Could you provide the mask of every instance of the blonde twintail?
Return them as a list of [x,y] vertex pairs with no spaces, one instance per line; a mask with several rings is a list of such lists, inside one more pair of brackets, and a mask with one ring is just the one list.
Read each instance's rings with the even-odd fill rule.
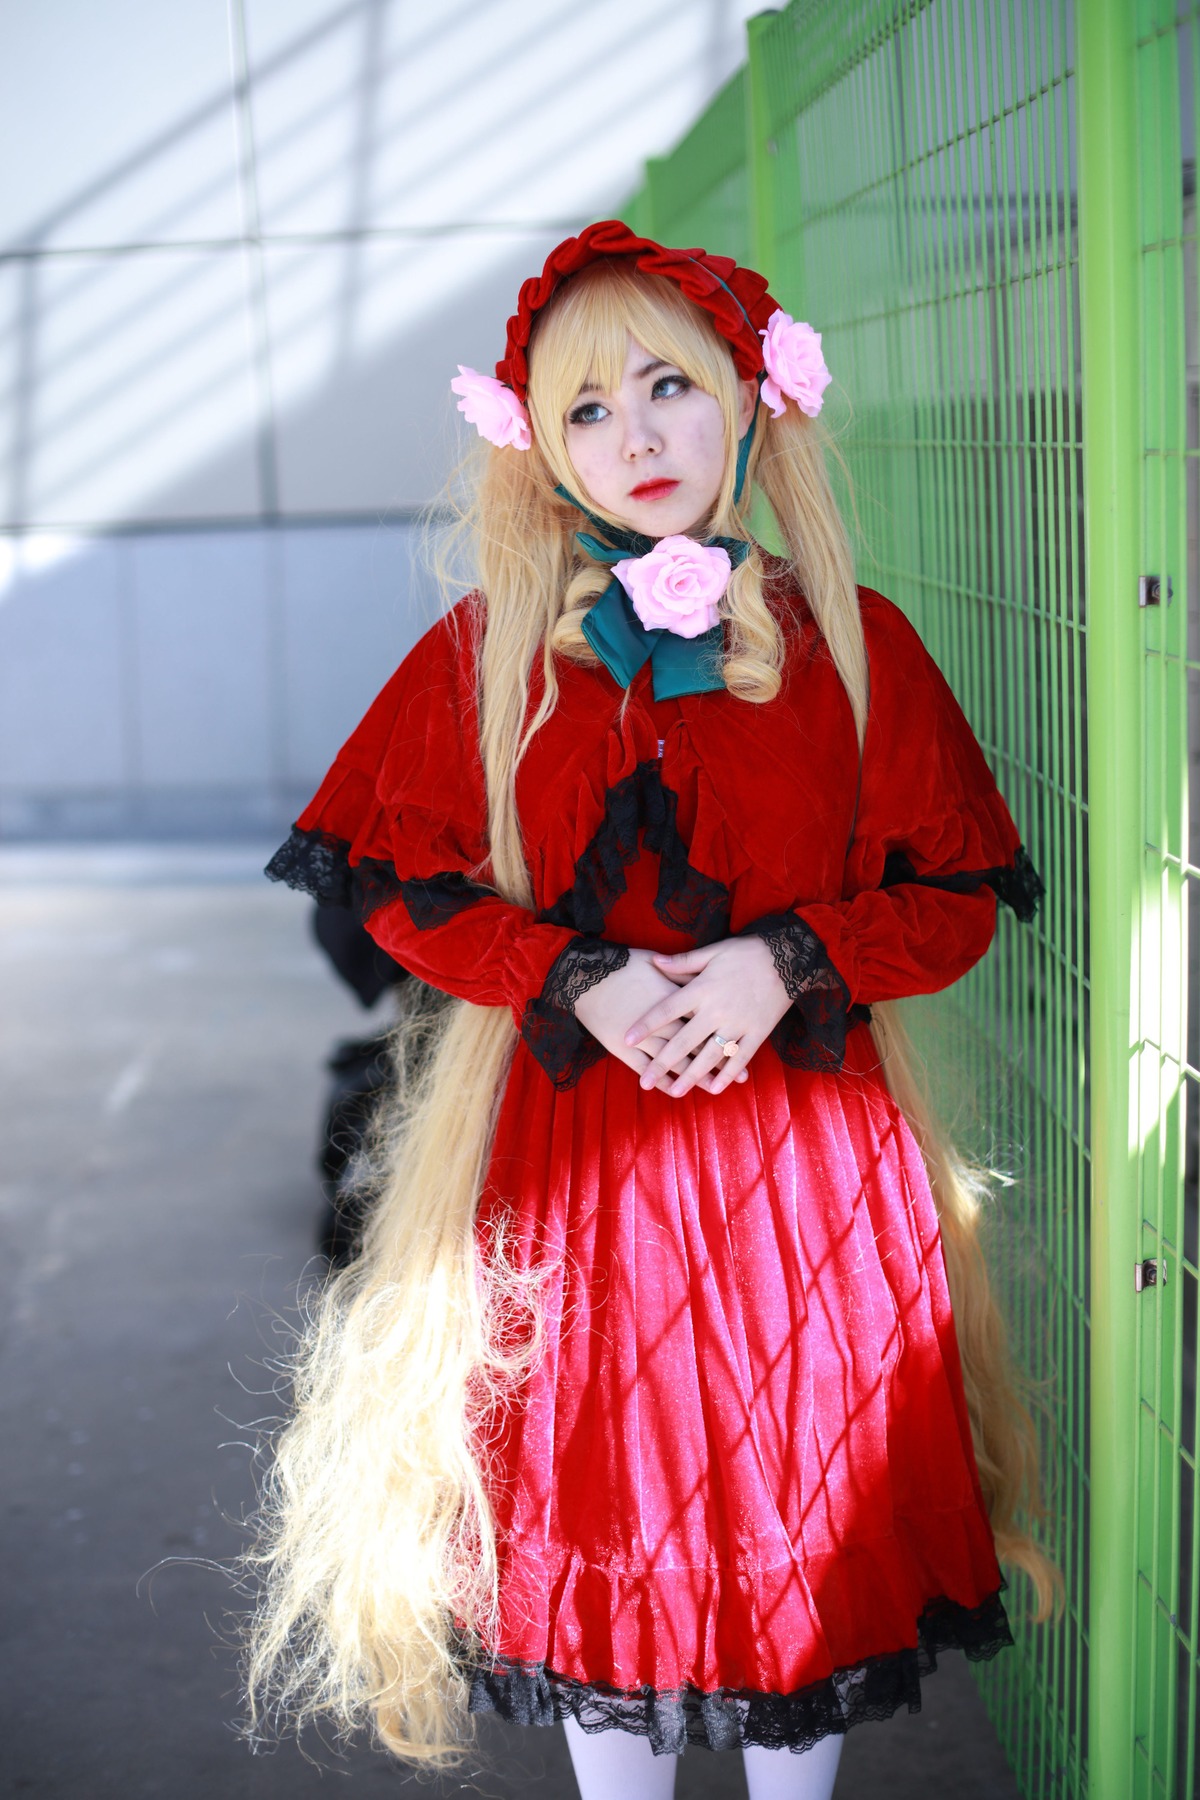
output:
[[[501,1234],[477,1251],[476,1214],[517,1031],[508,1011],[454,1002],[398,1028],[401,1070],[423,1046],[423,1073],[403,1081],[387,1130],[386,1173],[359,1260],[331,1281],[314,1309],[293,1363],[294,1416],[278,1438],[245,1568],[260,1590],[246,1650],[252,1733],[282,1723],[328,1722],[347,1733],[367,1724],[387,1748],[415,1767],[445,1767],[461,1759],[473,1738],[465,1663],[491,1639],[497,1611],[497,1553],[478,1421],[493,1401],[514,1395],[541,1347],[538,1286],[512,1262]],[[472,581],[487,599],[454,615],[478,654],[481,740],[488,799],[489,863],[477,873],[518,906],[534,902],[514,795],[519,758],[558,700],[557,657],[595,660],[579,628],[584,609],[609,576],[575,544],[580,515],[553,492],[556,482],[580,493],[560,424],[586,373],[605,384],[623,362],[627,331],[719,399],[726,419],[728,473],[708,529],[747,540],[750,497],[733,495],[739,389],[726,344],[670,283],[601,263],[569,282],[540,317],[529,360],[534,449],[486,451],[457,534],[473,551]],[[979,1241],[982,1190],[935,1125],[894,1007],[876,1007],[873,1028],[889,1086],[921,1145],[939,1214],[977,1460],[1001,1559],[1031,1576],[1040,1617],[1055,1603],[1061,1578],[1020,1520],[1037,1514],[1036,1439],[1013,1376]],[[827,480],[821,430],[790,407],[779,420],[760,414],[748,473],[772,506],[795,581],[804,593],[844,687],[862,745],[869,709],[868,668],[850,547]],[[728,626],[725,685],[749,704],[777,694],[786,652],[784,625],[768,603],[762,558],[753,545],[722,602]],[[540,660],[541,701],[530,713],[531,677]]]
[[417,1029],[427,1038],[422,1072],[397,1105],[385,1180],[372,1210],[362,1256],[328,1283],[295,1361],[294,1418],[280,1437],[261,1497],[257,1545],[245,1560],[261,1591],[246,1670],[253,1733],[269,1724],[332,1721],[344,1733],[367,1725],[396,1756],[433,1767],[453,1763],[463,1752],[468,1722],[462,1652],[488,1636],[497,1607],[495,1542],[478,1449],[466,1425],[468,1392],[475,1412],[516,1384],[539,1348],[537,1299],[495,1239],[485,1282],[477,1262],[473,1223],[516,1033],[507,1012],[455,1002]]
[[990,1193],[988,1173],[963,1161],[933,1112],[921,1064],[902,1018],[902,1007],[896,1002],[873,1005],[871,1027],[888,1085],[923,1154],[937,1213],[978,1473],[1000,1561],[1027,1574],[1034,1588],[1034,1617],[1043,1621],[1062,1606],[1063,1576],[1022,1521],[1042,1517],[1036,1427],[1011,1360],[1006,1327],[992,1288],[981,1239]]

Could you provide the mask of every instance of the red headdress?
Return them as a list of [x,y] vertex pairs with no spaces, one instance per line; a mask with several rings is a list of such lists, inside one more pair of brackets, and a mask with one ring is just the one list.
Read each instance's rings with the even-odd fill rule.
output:
[[528,277],[520,289],[516,313],[508,321],[505,355],[496,363],[495,375],[524,401],[528,374],[526,353],[536,316],[564,280],[601,258],[628,257],[637,268],[673,281],[685,296],[711,314],[718,329],[730,344],[738,373],[746,379],[763,369],[763,347],[760,335],[779,306],[769,294],[765,278],[755,271],[739,267],[731,258],[706,253],[703,249],[668,249],[650,239],[638,236],[619,220],[605,220],[587,227],[576,237],[567,239],[551,252],[540,275]]
[[778,417],[788,396],[812,417],[820,410],[822,392],[830,378],[820,351],[820,334],[783,311],[769,293],[764,276],[725,257],[694,249],[668,248],[634,233],[619,219],[594,223],[552,250],[540,274],[526,279],[519,292],[517,312],[508,320],[506,347],[493,379],[462,367],[451,388],[462,396],[459,409],[493,443],[527,449],[531,437],[525,405],[528,376],[527,352],[536,317],[565,279],[598,260],[628,257],[637,268],[672,281],[687,298],[710,314],[719,332],[729,342],[738,374],[746,379],[764,373],[763,400]]

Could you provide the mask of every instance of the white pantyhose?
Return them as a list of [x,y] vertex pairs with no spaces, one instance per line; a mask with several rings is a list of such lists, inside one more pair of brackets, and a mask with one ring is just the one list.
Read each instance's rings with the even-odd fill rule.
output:
[[797,1754],[784,1749],[767,1749],[760,1746],[747,1747],[743,1753],[750,1800],[831,1800],[845,1736],[838,1734],[823,1737],[810,1750]]
[[581,1800],[668,1800],[673,1800],[678,1759],[675,1755],[654,1755],[647,1738],[614,1727],[593,1733],[585,1732],[574,1717],[564,1719],[567,1741]]
[[[653,1754],[648,1739],[616,1728],[586,1733],[573,1717],[564,1721],[567,1741],[581,1800],[666,1800],[673,1800],[678,1756]],[[844,1738],[838,1734],[824,1738],[805,1753],[751,1746],[742,1751],[750,1800],[831,1800]]]

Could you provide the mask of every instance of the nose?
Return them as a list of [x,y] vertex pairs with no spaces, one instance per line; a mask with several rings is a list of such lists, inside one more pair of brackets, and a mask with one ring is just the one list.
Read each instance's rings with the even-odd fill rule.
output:
[[648,407],[641,404],[635,404],[626,409],[622,448],[625,459],[632,462],[645,455],[657,454],[661,449],[661,438]]

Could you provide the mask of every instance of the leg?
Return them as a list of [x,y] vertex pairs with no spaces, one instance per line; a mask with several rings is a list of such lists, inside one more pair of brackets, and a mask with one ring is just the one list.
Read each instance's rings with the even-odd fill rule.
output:
[[647,1739],[614,1727],[595,1733],[586,1733],[572,1716],[564,1721],[568,1746],[582,1800],[660,1800],[673,1800],[678,1757],[674,1755],[655,1756]]
[[747,1746],[742,1750],[750,1800],[831,1800],[844,1739],[843,1734],[834,1734],[821,1739],[807,1752],[794,1753],[786,1749],[768,1749],[761,1746]]

